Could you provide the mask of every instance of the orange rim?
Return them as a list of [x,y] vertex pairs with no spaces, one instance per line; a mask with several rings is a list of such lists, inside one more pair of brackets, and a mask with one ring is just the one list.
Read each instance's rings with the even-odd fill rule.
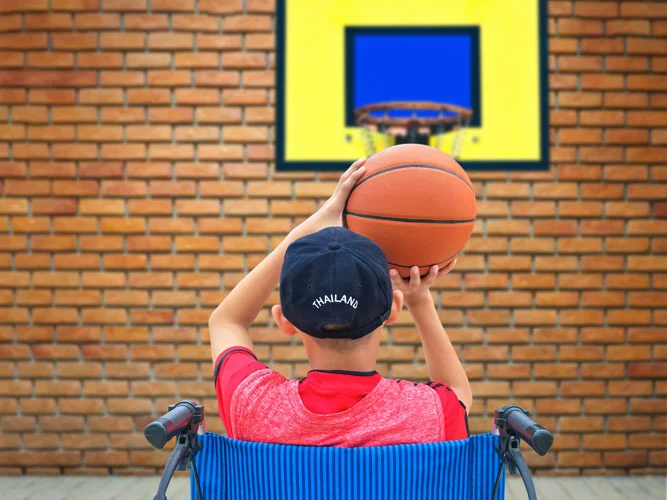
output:
[[[355,110],[355,116],[357,124],[362,125],[380,125],[396,127],[443,125],[445,124],[458,123],[463,119],[469,119],[473,116],[470,109],[454,105],[432,102],[411,102],[395,101],[393,102],[385,102],[366,105],[360,107]],[[427,110],[454,113],[454,116],[445,116],[420,118],[418,117],[374,117],[370,113],[376,111],[383,111],[387,112],[391,110]]]

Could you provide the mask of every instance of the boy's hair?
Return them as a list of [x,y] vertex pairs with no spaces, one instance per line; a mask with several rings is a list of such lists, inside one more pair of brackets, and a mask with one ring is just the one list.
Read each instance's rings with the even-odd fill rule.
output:
[[[371,335],[367,335],[358,339],[338,338],[321,338],[313,337],[313,341],[320,347],[324,349],[344,353],[349,353],[360,347],[368,344],[372,336]],[[344,325],[329,324],[331,325],[324,325],[323,329],[329,331],[336,331],[336,327],[344,327]]]

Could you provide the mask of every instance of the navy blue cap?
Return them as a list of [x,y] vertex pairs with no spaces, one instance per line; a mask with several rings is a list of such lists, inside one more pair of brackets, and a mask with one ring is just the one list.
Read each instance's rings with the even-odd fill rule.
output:
[[[387,261],[383,251],[372,240],[341,227],[331,227],[301,238],[289,245],[286,252],[280,280],[280,298],[283,314],[297,329],[311,336],[319,338],[335,338],[358,339],[379,328],[390,315],[392,303],[392,288]],[[335,327],[324,328],[327,324]]]

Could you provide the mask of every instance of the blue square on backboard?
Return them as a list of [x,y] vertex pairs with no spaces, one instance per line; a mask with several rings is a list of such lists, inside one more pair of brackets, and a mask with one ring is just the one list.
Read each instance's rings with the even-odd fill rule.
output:
[[[482,105],[480,97],[480,74],[479,27],[347,27],[345,36],[346,76],[346,124],[351,127],[355,125],[354,110],[361,106],[380,102],[399,101],[417,102],[422,101],[450,104],[471,109],[473,113],[472,126],[480,126],[482,118]],[[412,113],[408,110],[391,112],[395,116]]]

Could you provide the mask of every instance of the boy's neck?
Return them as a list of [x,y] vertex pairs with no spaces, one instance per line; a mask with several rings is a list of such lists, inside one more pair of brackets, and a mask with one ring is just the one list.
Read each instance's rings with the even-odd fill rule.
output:
[[310,361],[311,370],[339,370],[361,372],[367,372],[376,371],[376,361],[374,357],[370,360],[367,356],[359,355],[356,353],[333,353],[329,351],[322,351],[313,355]]
[[376,372],[376,367],[375,363],[355,366],[351,365],[347,363],[343,364],[327,363],[323,364],[319,364],[311,363],[310,366],[311,370],[330,371],[340,371],[361,372],[365,373],[372,372]]
[[381,328],[379,328],[361,341],[343,342],[320,342],[305,334],[301,336],[312,370],[340,370],[360,372],[370,372],[376,370],[376,364],[381,338]]

